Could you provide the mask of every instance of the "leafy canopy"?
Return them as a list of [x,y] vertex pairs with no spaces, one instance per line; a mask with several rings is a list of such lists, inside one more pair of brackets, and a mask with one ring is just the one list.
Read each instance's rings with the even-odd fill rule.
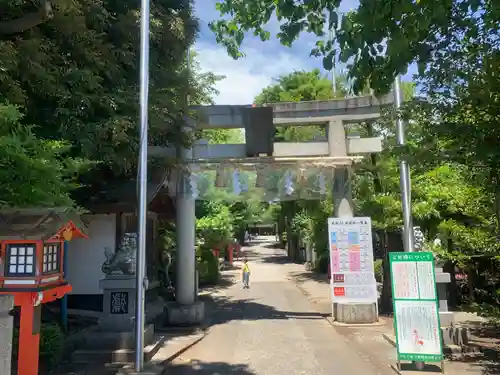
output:
[[[139,28],[140,2],[129,0],[112,1],[63,0],[53,3],[53,18],[26,32],[3,36],[0,40],[0,91],[2,98],[20,107],[24,114],[23,123],[37,125],[31,131],[39,137],[69,144],[68,155],[98,162],[95,169],[81,177],[82,183],[91,185],[123,178],[129,179],[135,176],[138,144],[138,91],[140,35]],[[160,0],[151,4],[149,104],[150,144],[163,145],[168,142],[180,142],[179,130],[187,110],[185,98],[188,94],[203,103],[205,93],[191,82],[186,70],[186,52],[195,39],[198,24],[192,15],[191,1],[177,0]],[[0,0],[1,20],[14,20],[32,11],[30,2],[11,0]]]
[[79,173],[90,165],[82,160],[66,157],[70,145],[62,141],[52,140],[43,140],[36,137],[34,133],[35,127],[21,124],[23,114],[13,105],[0,104],[0,206],[22,207],[39,206],[37,207],[73,206],[69,193],[77,186],[75,182]]
[[[361,0],[357,8],[343,15],[338,12],[343,0],[319,0],[297,1],[267,0],[220,0],[216,6],[222,18],[209,24],[219,43],[225,46],[232,57],[238,58],[243,55],[240,49],[246,33],[251,32],[265,41],[276,36],[284,46],[291,46],[302,33],[310,33],[317,37],[316,45],[310,53],[316,56],[322,56],[325,69],[330,70],[335,63],[334,57],[338,55],[340,62],[348,64],[350,78],[355,78],[354,91],[359,93],[368,79],[375,92],[387,92],[396,75],[405,73],[410,63],[417,63],[422,74],[427,63],[438,54],[441,47],[451,44],[453,37],[472,38],[476,37],[481,33],[498,35],[498,23],[500,19],[500,9],[495,0],[448,0],[444,1],[412,0]],[[265,27],[272,19],[274,15],[280,23],[280,31],[273,37]],[[330,30],[336,30],[334,40],[328,40],[327,36]]]

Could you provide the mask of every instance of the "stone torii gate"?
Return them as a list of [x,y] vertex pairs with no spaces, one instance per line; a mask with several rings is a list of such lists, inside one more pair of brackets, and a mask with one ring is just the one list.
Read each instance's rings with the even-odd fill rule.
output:
[[[210,145],[200,142],[195,143],[192,149],[178,150],[155,146],[149,147],[149,155],[159,157],[180,157],[181,162],[189,164],[204,162],[222,163],[226,160],[255,163],[265,159],[278,162],[282,159],[326,158],[335,164],[333,198],[334,196],[334,217],[352,217],[354,213],[349,180],[349,170],[352,163],[353,155],[376,153],[382,150],[382,137],[364,138],[350,138],[346,136],[345,124],[374,121],[381,117],[382,107],[393,103],[393,97],[391,93],[381,98],[366,96],[335,100],[271,104],[258,107],[231,105],[219,105],[191,107],[198,111],[199,117],[196,129],[229,129],[240,128],[245,129],[246,144],[222,144]],[[203,304],[197,300],[197,290],[195,272],[195,198],[176,190],[177,222],[177,303],[166,307],[169,324],[196,324],[203,319],[204,311]],[[274,142],[275,126],[286,127],[316,125],[327,124],[327,137],[326,141],[301,142]],[[358,317],[359,322],[374,322],[378,320],[376,304],[354,304],[345,305],[337,304],[333,310],[336,321],[356,322]],[[187,128],[186,132],[194,130]]]

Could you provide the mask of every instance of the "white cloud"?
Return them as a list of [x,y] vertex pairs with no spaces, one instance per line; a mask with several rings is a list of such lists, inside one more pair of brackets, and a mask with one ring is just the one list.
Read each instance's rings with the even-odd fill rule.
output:
[[244,59],[234,60],[228,56],[226,50],[220,46],[199,41],[196,45],[197,57],[203,71],[210,71],[214,73],[226,76],[227,77],[216,85],[220,93],[215,100],[216,104],[251,104],[256,96],[260,93],[262,89],[272,83],[272,79],[295,70],[308,69],[307,62],[289,53],[283,52],[278,52],[273,56],[265,55],[257,50],[252,48],[242,48],[245,55]]

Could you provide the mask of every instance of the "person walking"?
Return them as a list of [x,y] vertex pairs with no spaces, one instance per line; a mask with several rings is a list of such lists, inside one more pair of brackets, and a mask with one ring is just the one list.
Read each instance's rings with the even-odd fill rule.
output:
[[250,270],[247,259],[244,259],[244,261],[242,269],[242,275],[243,289],[249,289]]

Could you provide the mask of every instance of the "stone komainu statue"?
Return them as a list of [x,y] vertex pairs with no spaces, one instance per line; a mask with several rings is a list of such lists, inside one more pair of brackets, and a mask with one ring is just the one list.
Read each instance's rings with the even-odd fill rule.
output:
[[105,248],[105,253],[106,259],[101,268],[103,273],[106,275],[134,275],[136,272],[136,260],[137,238],[137,233],[125,233],[118,248],[114,253],[110,248]]

